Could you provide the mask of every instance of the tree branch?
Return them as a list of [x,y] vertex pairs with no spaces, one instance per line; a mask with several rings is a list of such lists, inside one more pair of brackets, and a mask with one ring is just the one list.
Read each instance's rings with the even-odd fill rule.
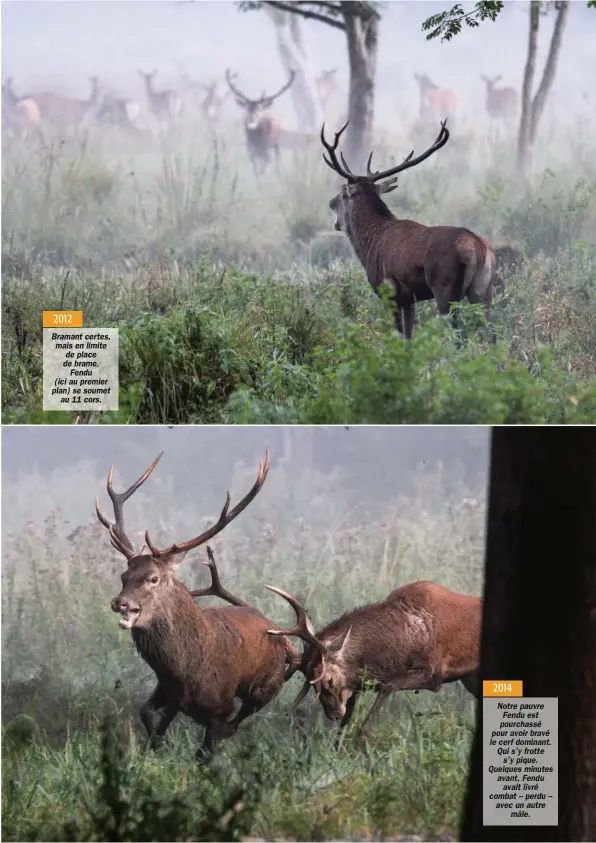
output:
[[544,110],[549,91],[554,80],[557,62],[564,30],[570,6],[569,0],[564,0],[560,4],[551,40],[549,52],[540,83],[532,104],[529,133],[530,137],[530,143],[534,142],[536,136],[538,124]]
[[[258,8],[262,5],[267,5],[278,10],[298,15],[304,18],[319,21],[342,31],[345,31],[345,26],[342,21],[323,14],[312,9],[305,8],[302,3],[296,2],[284,2],[284,0],[263,0],[263,3],[240,4],[245,11],[247,8],[254,9]],[[332,9],[339,11],[339,9],[335,4],[329,3],[320,3],[321,7]]]

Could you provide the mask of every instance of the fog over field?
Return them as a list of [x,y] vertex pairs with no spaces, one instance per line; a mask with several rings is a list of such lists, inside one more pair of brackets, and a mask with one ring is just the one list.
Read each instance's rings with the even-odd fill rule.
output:
[[[194,78],[207,81],[222,76],[228,66],[239,73],[243,88],[249,96],[281,86],[285,77],[278,53],[274,27],[265,12],[239,12],[236,2],[146,2],[142,0],[99,2],[56,2],[52,0],[7,0],[2,3],[2,76],[13,75],[16,90],[48,88],[78,96],[88,95],[87,77],[95,74],[123,95],[142,98],[143,88],[136,70],[158,70],[158,88],[175,85],[181,65]],[[503,77],[502,84],[520,86],[526,54],[528,2],[507,2],[496,23],[485,22],[477,29],[466,28],[449,43],[427,42],[421,30],[422,20],[453,5],[434,1],[430,2],[388,2],[383,5],[378,62],[376,124],[387,129],[415,112],[419,93],[412,73],[427,73],[439,85],[457,89],[465,116],[474,121],[483,114],[484,88],[478,74]],[[582,113],[589,106],[590,80],[596,76],[596,53],[593,48],[596,29],[595,12],[579,1],[572,3],[555,84],[554,100],[559,117]],[[317,70],[338,66],[340,86],[347,91],[348,75],[344,33],[319,23],[304,20],[304,36]],[[554,19],[552,15],[542,21],[538,70],[544,63]],[[295,120],[289,97],[276,102],[277,111],[290,128]],[[233,102],[227,105],[232,114],[238,110]],[[463,3],[466,12],[475,4]]]

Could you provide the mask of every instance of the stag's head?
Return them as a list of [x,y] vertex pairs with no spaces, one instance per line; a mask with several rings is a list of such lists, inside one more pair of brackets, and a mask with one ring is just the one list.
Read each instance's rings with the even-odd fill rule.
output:
[[[160,453],[143,475],[124,492],[118,493],[112,489],[113,465],[108,473],[107,490],[113,506],[115,522],[111,524],[99,509],[99,500],[96,498],[96,513],[99,520],[109,531],[111,543],[127,560],[127,568],[121,576],[123,589],[111,602],[112,611],[120,614],[120,627],[124,629],[147,628],[159,616],[163,616],[164,607],[175,591],[183,586],[174,578],[174,573],[189,551],[207,542],[227,526],[256,496],[264,483],[269,467],[269,452],[266,451],[265,462],[261,461],[256,482],[246,496],[230,511],[231,498],[228,491],[224,506],[217,522],[198,536],[184,543],[176,544],[162,550],[156,547],[151,540],[147,530],[145,534],[145,545],[138,554],[124,527],[123,510],[124,503],[145,481],[154,470],[162,455]],[[209,553],[210,558],[207,564],[213,569],[213,558]],[[199,592],[193,592],[194,596],[199,596]]]
[[295,72],[291,71],[289,80],[278,92],[273,95],[267,95],[263,92],[261,98],[254,100],[250,99],[243,94],[236,86],[234,82],[236,75],[232,76],[231,72],[228,68],[226,71],[226,81],[238,104],[245,112],[244,124],[246,129],[250,131],[254,131],[258,128],[265,113],[272,105],[274,101],[290,88],[294,81],[295,77]]
[[306,644],[302,659],[301,669],[306,678],[304,685],[295,704],[299,703],[306,695],[311,685],[315,687],[316,694],[315,699],[319,699],[328,719],[333,720],[341,719],[345,715],[347,703],[355,691],[348,677],[347,655],[352,627],[347,626],[337,633],[320,639],[316,635],[313,624],[308,617],[303,606],[291,594],[267,584],[266,588],[280,595],[289,602],[296,614],[297,624],[293,628],[284,630],[267,630],[270,635],[291,635],[301,638]]
[[349,120],[336,134],[332,145],[325,140],[324,123],[321,130],[321,141],[329,157],[323,153],[323,160],[332,170],[346,180],[339,193],[330,200],[329,205],[335,216],[334,228],[348,234],[352,229],[353,212],[364,200],[368,205],[373,204],[380,213],[389,211],[380,196],[397,188],[397,174],[422,162],[447,143],[449,136],[445,120],[441,124],[441,130],[432,146],[419,156],[413,159],[413,150],[402,163],[388,170],[372,172],[371,167],[373,152],[369,155],[366,175],[358,176],[351,171],[342,153],[340,153],[341,163],[336,156],[340,137],[348,126]]

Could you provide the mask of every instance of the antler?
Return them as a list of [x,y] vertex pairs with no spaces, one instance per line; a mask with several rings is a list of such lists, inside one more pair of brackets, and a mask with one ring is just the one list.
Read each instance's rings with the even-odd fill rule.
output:
[[367,165],[367,175],[361,177],[354,175],[347,164],[341,152],[340,155],[343,169],[337,159],[336,152],[340,136],[346,128],[349,121],[335,134],[335,139],[332,145],[327,142],[324,135],[324,123],[321,130],[321,140],[329,155],[329,159],[323,154],[323,158],[327,165],[351,184],[360,179],[365,179],[372,183],[389,178],[417,165],[429,157],[449,141],[450,134],[446,127],[447,117],[441,124],[441,129],[434,143],[423,153],[413,159],[414,149],[402,163],[385,171],[372,172],[371,167],[373,152],[369,154]]
[[325,126],[324,122],[321,129],[320,138],[322,143],[329,155],[329,160],[323,153],[323,159],[327,165],[343,178],[344,178],[350,183],[354,183],[357,178],[350,170],[341,153],[341,159],[345,169],[343,169],[337,159],[336,152],[340,138],[343,133],[349,124],[349,119],[340,130],[336,132],[333,144],[329,144],[326,140],[325,135]]
[[226,493],[226,500],[217,523],[195,538],[179,545],[175,544],[163,550],[158,549],[151,541],[147,530],[145,534],[145,541],[154,557],[163,557],[175,554],[183,554],[207,542],[222,530],[247,507],[259,492],[266,478],[269,469],[270,455],[266,448],[265,462],[260,461],[258,476],[254,485],[245,497],[228,513],[231,500],[229,492]]
[[292,595],[278,588],[268,585],[264,585],[267,589],[282,596],[291,605],[295,612],[297,620],[296,626],[285,630],[277,630],[271,629],[267,630],[268,634],[275,635],[294,635],[300,638],[304,641],[314,646],[319,652],[321,656],[321,670],[318,676],[309,681],[311,685],[319,685],[317,691],[316,698],[318,698],[320,691],[320,684],[324,677],[326,672],[326,659],[328,651],[327,646],[316,637],[314,626],[308,617],[304,608]]
[[192,598],[211,595],[218,597],[234,605],[244,607],[250,608],[249,604],[234,596],[222,586],[219,576],[213,553],[210,547],[207,546],[208,561],[201,562],[210,569],[211,575],[211,586],[207,588],[191,591]]
[[291,86],[294,81],[296,74],[294,70],[291,70],[289,80],[276,94],[268,96],[263,95],[261,98],[261,102],[266,102],[270,104],[282,94]]
[[133,544],[126,534],[124,526],[123,511],[123,505],[145,481],[153,471],[164,453],[161,452],[141,477],[124,492],[116,493],[113,489],[112,484],[114,465],[110,468],[107,479],[107,491],[113,506],[115,519],[115,523],[111,524],[99,509],[99,498],[96,498],[96,513],[99,520],[109,531],[111,542],[113,546],[129,560],[137,555]]
[[233,83],[230,69],[228,68],[226,71],[225,77],[228,85],[236,97],[246,103],[251,103],[252,101],[241,92]]

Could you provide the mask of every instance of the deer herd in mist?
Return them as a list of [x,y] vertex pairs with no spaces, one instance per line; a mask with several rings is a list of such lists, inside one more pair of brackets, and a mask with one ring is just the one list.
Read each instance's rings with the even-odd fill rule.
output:
[[[122,629],[130,630],[137,651],[154,672],[158,681],[153,693],[141,709],[141,718],[153,750],[162,745],[167,728],[179,712],[206,728],[203,742],[196,750],[197,761],[210,762],[218,742],[234,735],[241,722],[274,700],[286,682],[298,671],[304,676],[304,684],[293,705],[294,710],[303,701],[312,686],[328,720],[339,721],[340,731],[350,723],[358,697],[367,686],[376,692],[375,700],[359,731],[360,740],[367,736],[371,722],[391,693],[401,690],[438,692],[444,684],[459,681],[476,697],[480,696],[479,665],[482,599],[453,592],[436,583],[421,581],[398,587],[378,603],[353,608],[316,631],[303,606],[290,593],[269,584],[263,586],[288,601],[296,615],[296,626],[283,628],[222,586],[212,550],[207,546],[207,564],[211,573],[211,587],[191,591],[174,575],[188,552],[210,541],[246,508],[264,486],[271,462],[267,450],[253,487],[232,510],[229,492],[217,522],[195,538],[159,550],[146,531],[144,547],[138,552],[125,532],[123,505],[153,472],[163,454],[159,455],[140,478],[125,491],[117,494],[112,487],[113,465],[108,474],[107,489],[115,514],[113,524],[103,515],[96,500],[96,515],[109,532],[112,546],[127,559],[120,592],[110,603]],[[195,600],[206,595],[217,596],[231,605],[201,609]],[[292,645],[290,637],[304,641],[302,654]],[[235,714],[235,699],[241,703]]]
[[[396,217],[380,196],[398,187],[396,175],[424,161],[448,143],[450,133],[445,124],[456,117],[459,99],[453,90],[439,87],[425,74],[414,74],[420,93],[419,119],[427,128],[440,122],[440,131],[434,143],[421,155],[410,154],[401,164],[383,171],[372,172],[370,153],[366,175],[354,175],[341,153],[341,164],[336,155],[338,142],[349,121],[335,135],[333,146],[326,142],[324,123],[319,137],[327,154],[323,160],[346,182],[329,204],[335,216],[334,229],[344,232],[362,265],[373,290],[378,294],[384,280],[393,286],[392,305],[396,329],[407,339],[412,337],[415,301],[435,300],[439,314],[448,315],[452,304],[467,298],[469,302],[482,305],[489,323],[488,337],[491,342],[496,338],[489,324],[493,292],[503,282],[497,272],[497,252],[486,239],[465,228],[452,226],[429,226]],[[257,99],[247,96],[238,86],[238,74],[228,69],[224,79],[200,85],[186,76],[180,90],[156,88],[155,72],[137,71],[144,85],[148,109],[162,132],[174,130],[188,105],[191,92],[203,123],[213,126],[219,122],[226,99],[231,95],[242,112],[246,149],[259,184],[273,159],[278,165],[281,147],[297,148],[311,140],[311,135],[283,130],[279,120],[271,111],[273,104],[296,82],[294,71],[274,94],[263,91]],[[142,133],[137,124],[141,103],[109,92],[100,97],[100,79],[91,77],[89,99],[79,99],[46,91],[16,95],[11,77],[4,82],[2,91],[3,123],[18,132],[28,128],[60,127],[63,131],[80,128],[91,120],[137,135]],[[481,77],[486,86],[486,111],[493,121],[511,122],[518,109],[517,91],[509,87],[496,87],[500,77]],[[337,94],[336,68],[325,71],[317,80],[317,93],[325,107]]]

